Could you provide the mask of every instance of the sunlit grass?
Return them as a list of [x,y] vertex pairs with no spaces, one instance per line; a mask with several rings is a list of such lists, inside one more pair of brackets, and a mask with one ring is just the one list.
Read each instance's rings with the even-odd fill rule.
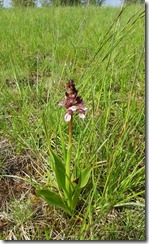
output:
[[[68,130],[67,125],[64,121],[64,109],[57,109],[57,103],[62,100],[65,89],[65,83],[70,79],[74,79],[80,94],[83,98],[88,109],[84,122],[79,120],[74,115],[73,136],[72,165],[77,165],[82,169],[89,164],[96,163],[96,167],[93,171],[87,187],[82,191],[77,209],[78,218],[74,217],[70,218],[57,208],[49,207],[35,196],[34,190],[29,183],[23,181],[19,178],[2,177],[1,183],[2,203],[0,217],[5,224],[2,233],[2,238],[6,240],[16,239],[21,240],[50,240],[141,240],[145,240],[145,222],[144,203],[145,199],[144,130],[145,117],[144,108],[145,85],[144,56],[144,8],[139,6],[131,6],[121,11],[119,8],[75,7],[53,7],[45,9],[30,9],[24,10],[0,9],[0,64],[1,68],[0,75],[1,97],[1,175],[14,175],[18,177],[31,178],[44,185],[49,184],[55,184],[54,179],[49,167],[50,158],[48,149],[49,144],[58,155],[62,157],[62,137],[67,143],[68,137]],[[7,193],[7,198],[3,197],[4,192]],[[23,215],[22,220],[20,216],[21,210]]]

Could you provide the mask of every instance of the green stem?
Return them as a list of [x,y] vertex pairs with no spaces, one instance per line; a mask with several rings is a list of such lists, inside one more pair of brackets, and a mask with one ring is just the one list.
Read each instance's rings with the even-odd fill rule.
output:
[[69,146],[73,145],[72,144],[72,123],[73,117],[71,117],[71,119],[69,123]]
[[67,156],[66,167],[66,188],[68,192],[68,205],[70,208],[71,204],[71,194],[70,190],[71,192],[70,181],[70,173],[71,159],[71,155],[72,139],[72,116],[71,119],[69,123],[69,133],[68,148]]

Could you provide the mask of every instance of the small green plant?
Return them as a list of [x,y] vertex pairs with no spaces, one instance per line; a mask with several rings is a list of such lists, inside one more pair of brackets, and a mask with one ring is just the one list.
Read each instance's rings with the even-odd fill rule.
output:
[[[62,139],[63,147],[63,159],[62,159],[50,149],[50,153],[54,163],[52,169],[55,175],[56,180],[57,184],[57,189],[54,191],[48,188],[40,189],[36,189],[36,193],[40,196],[44,198],[49,205],[53,205],[61,208],[70,215],[73,215],[77,205],[80,193],[82,188],[85,187],[88,182],[92,169],[92,165],[90,165],[85,168],[80,172],[79,170],[75,170],[75,166],[72,170],[71,165],[72,141],[73,116],[73,112],[77,112],[80,118],[83,119],[85,118],[85,113],[87,109],[83,106],[84,102],[80,96],[78,96],[78,91],[76,90],[74,82],[71,80],[67,83],[65,96],[65,100],[60,102],[57,106],[64,106],[68,112],[65,115],[64,120],[69,123],[68,147],[67,152]],[[75,179],[74,177],[75,174]]]

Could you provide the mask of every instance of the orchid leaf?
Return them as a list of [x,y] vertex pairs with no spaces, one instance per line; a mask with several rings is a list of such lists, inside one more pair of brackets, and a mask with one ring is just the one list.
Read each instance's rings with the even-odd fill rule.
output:
[[79,179],[78,186],[79,189],[84,187],[88,182],[92,168],[92,167],[90,164],[89,166],[81,171]]
[[45,199],[45,200],[48,204],[48,205],[52,206],[56,206],[59,207],[65,211],[68,212],[68,209],[61,197],[56,193],[55,193],[48,189],[36,189],[36,191],[35,191],[37,195],[38,195]]
[[65,185],[65,167],[60,157],[51,150],[51,153],[53,157],[55,165],[54,166],[56,167],[54,167],[56,178],[59,188],[63,190],[64,191],[66,190]]
[[76,184],[77,184],[75,188],[75,189],[72,199],[73,208],[75,209],[78,201],[81,190],[88,182],[92,168],[92,166],[90,166],[81,171],[79,178],[78,178],[73,182]]
[[81,189],[76,188],[72,199],[73,209],[75,209],[78,202],[79,197],[80,195]]

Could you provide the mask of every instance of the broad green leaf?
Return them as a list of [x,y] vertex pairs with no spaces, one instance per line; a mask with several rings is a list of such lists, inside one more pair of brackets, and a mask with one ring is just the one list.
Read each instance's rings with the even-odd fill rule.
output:
[[55,193],[48,189],[36,189],[35,191],[37,195],[38,195],[44,198],[45,200],[48,204],[48,205],[52,206],[56,206],[61,208],[67,212],[68,212],[67,206],[64,203],[61,197],[56,193]]
[[72,198],[72,201],[73,209],[75,209],[78,202],[79,197],[81,190],[82,189],[78,189],[78,186],[75,190],[74,194]]
[[81,171],[78,183],[79,184],[75,183],[78,184],[74,187],[75,189],[72,199],[73,208],[75,209],[78,201],[81,190],[81,188],[83,188],[88,182],[92,168],[92,166],[90,166]]
[[53,157],[55,165],[55,172],[56,178],[59,188],[65,191],[66,190],[65,185],[65,167],[62,161],[58,155],[56,154],[51,150],[51,153]]
[[91,164],[90,166],[81,171],[79,179],[78,186],[79,189],[84,187],[88,182],[92,168]]

